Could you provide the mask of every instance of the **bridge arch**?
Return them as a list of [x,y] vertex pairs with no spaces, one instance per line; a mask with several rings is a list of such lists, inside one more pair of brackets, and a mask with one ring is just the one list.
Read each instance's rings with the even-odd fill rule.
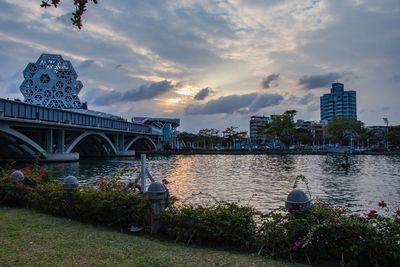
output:
[[4,126],[0,125],[0,132],[2,132],[9,136],[21,141],[27,145],[27,147],[23,150],[32,156],[34,159],[38,154],[42,154],[45,157],[47,157],[45,149],[44,149],[39,145],[31,139],[25,135],[7,126]]
[[66,150],[66,153],[71,153],[74,148],[83,140],[88,137],[94,135],[100,137],[101,137],[102,140],[106,142],[107,146],[108,144],[111,149],[111,152],[116,155],[117,151],[114,145],[111,141],[104,133],[102,133],[90,132],[88,131],[83,133],[79,136],[70,144]]
[[128,151],[131,146],[136,142],[142,139],[146,140],[151,146],[152,146],[153,150],[157,150],[157,146],[152,139],[146,136],[138,136],[133,139],[126,145],[124,150],[127,151]]

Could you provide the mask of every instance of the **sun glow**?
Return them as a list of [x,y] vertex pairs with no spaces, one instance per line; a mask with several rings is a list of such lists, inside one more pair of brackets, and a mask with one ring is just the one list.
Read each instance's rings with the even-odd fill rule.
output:
[[188,96],[188,95],[192,95],[193,93],[192,89],[191,88],[187,88],[188,87],[184,88],[181,88],[175,92],[181,95]]
[[172,104],[176,104],[180,102],[181,100],[181,98],[170,98],[166,100],[167,103]]

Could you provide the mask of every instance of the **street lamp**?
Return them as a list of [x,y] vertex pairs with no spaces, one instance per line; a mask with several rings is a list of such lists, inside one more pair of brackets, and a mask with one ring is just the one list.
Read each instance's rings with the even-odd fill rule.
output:
[[388,125],[389,123],[388,118],[383,118],[384,123],[385,121],[386,127],[386,135],[385,140],[386,146],[386,150],[388,150]]

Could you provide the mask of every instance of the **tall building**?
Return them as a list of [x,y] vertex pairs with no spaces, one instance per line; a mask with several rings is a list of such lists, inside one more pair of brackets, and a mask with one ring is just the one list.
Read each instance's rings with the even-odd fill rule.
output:
[[333,117],[342,118],[346,118],[357,119],[356,98],[356,91],[344,91],[344,84],[340,83],[332,83],[331,94],[325,94],[320,97],[321,115],[321,121],[325,120],[329,122]]
[[250,121],[250,142],[253,144],[257,144],[261,142],[263,139],[265,142],[265,133],[263,132],[266,126],[270,123],[271,123],[271,119],[270,117],[260,116],[251,116]]

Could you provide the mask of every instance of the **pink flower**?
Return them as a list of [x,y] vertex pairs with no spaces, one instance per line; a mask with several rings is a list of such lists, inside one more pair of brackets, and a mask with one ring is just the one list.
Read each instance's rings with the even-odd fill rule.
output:
[[26,177],[30,176],[31,172],[31,169],[27,167],[22,170],[22,171],[25,177]]
[[378,215],[376,210],[372,210],[374,209],[370,210],[370,212],[366,215],[369,217],[376,217]]
[[65,163],[59,163],[55,166],[58,168],[60,168],[60,169],[65,167]]
[[395,211],[395,216],[396,216],[400,217],[400,208]]
[[42,176],[45,175],[46,171],[46,169],[45,168],[41,168],[37,171],[40,173],[38,174]]
[[302,239],[299,239],[297,240],[290,245],[290,248],[293,250],[297,250],[304,247],[304,243]]
[[382,200],[383,201],[379,201],[378,204],[379,207],[383,208],[387,206],[387,204]]

